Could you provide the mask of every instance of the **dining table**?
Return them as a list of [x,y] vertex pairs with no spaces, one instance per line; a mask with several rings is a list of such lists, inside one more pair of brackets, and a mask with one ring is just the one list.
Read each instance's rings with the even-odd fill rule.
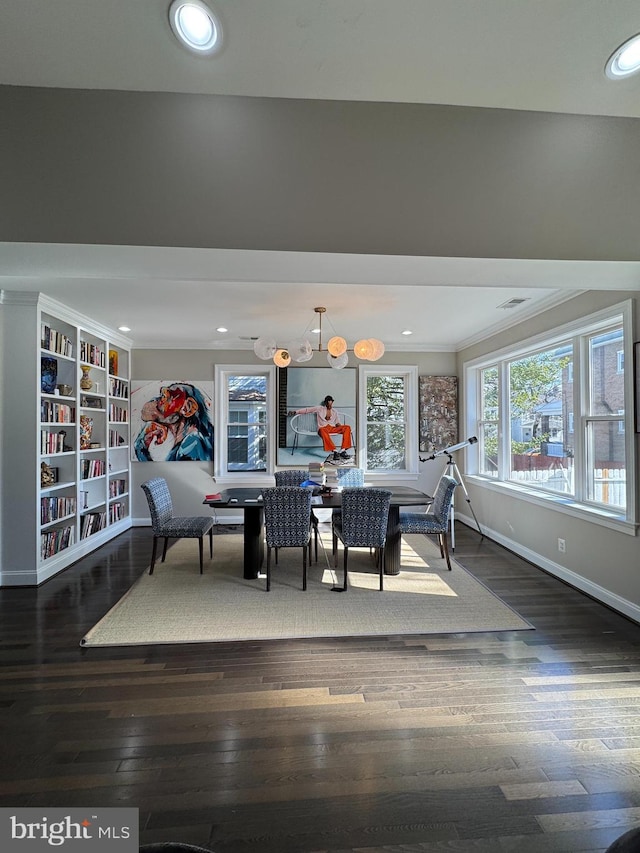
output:
[[[213,508],[235,509],[244,513],[243,550],[244,579],[254,579],[258,577],[264,561],[264,516],[260,487],[234,487],[220,490],[215,498],[205,497],[203,503]],[[434,500],[431,496],[415,488],[399,486],[386,486],[376,482],[375,487],[388,489],[391,493],[385,548],[385,575],[396,575],[400,573],[401,565],[401,545],[400,508],[404,506],[428,506]],[[340,489],[332,489],[330,493],[322,494],[313,498],[312,509],[336,509],[342,507],[342,493]]]

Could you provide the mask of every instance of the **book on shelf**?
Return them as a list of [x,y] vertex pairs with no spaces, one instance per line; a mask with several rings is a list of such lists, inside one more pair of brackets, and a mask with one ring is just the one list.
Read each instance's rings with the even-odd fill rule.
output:
[[48,351],[71,358],[73,357],[73,342],[68,336],[52,328],[45,322],[41,322],[41,348]]

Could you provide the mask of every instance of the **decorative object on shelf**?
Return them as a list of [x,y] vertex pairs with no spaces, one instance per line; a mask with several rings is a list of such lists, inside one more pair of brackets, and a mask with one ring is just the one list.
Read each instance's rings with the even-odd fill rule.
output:
[[71,385],[65,384],[58,384],[57,389],[61,396],[71,396],[73,389]]
[[[292,340],[286,348],[279,347],[274,339],[266,336],[258,338],[254,344],[254,351],[257,356],[264,360],[272,359],[277,367],[287,367],[291,362],[304,363],[312,358],[314,349],[310,342],[304,337]],[[343,369],[348,363],[348,347],[345,339],[336,335],[329,339],[325,350],[322,343],[322,317],[326,312],[326,307],[315,307],[314,311],[318,316],[318,327],[309,331],[318,334],[318,344],[314,351],[321,352],[327,352],[327,359],[330,366],[335,369]],[[354,355],[361,360],[376,361],[384,354],[385,346],[380,340],[374,338],[358,340],[354,345],[353,350]]]
[[103,402],[100,398],[88,397],[83,395],[81,398],[81,406],[83,407],[97,409],[103,409]]
[[118,376],[118,352],[115,350],[109,350],[109,373],[114,376]]
[[58,469],[50,466],[43,461],[41,464],[41,486],[44,487],[50,486],[56,484],[58,480]]
[[92,389],[93,385],[90,375],[90,369],[91,369],[89,365],[81,365],[82,376],[79,383],[82,390],[88,391]]
[[59,436],[62,436],[62,452],[72,452],[73,448],[65,442],[67,433],[66,430],[59,430],[58,433]]
[[83,450],[90,449],[91,443],[91,438],[93,426],[93,419],[85,415],[80,415],[80,448]]
[[53,394],[56,388],[57,370],[57,359],[44,356],[41,359],[41,392],[46,393]]

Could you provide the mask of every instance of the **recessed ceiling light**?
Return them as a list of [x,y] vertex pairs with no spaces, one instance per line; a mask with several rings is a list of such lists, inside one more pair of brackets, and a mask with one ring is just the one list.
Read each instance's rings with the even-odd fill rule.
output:
[[118,329],[123,332],[127,332],[131,331],[130,327],[126,326],[119,326]]
[[220,333],[224,333],[228,332],[228,329],[222,326],[216,329],[216,331]]
[[611,79],[616,80],[627,77],[640,71],[640,34],[637,34],[618,47],[606,63],[605,70],[606,76]]
[[406,336],[413,334],[411,330],[407,329],[406,329],[402,331],[402,334]]
[[201,0],[173,0],[169,8],[169,18],[171,29],[182,45],[197,55],[208,56],[219,50],[222,43],[222,31],[220,23],[217,17],[206,3]]

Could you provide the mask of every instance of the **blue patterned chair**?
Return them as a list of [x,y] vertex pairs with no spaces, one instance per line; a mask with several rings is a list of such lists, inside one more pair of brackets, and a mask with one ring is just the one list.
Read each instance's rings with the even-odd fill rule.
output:
[[156,557],[158,538],[164,538],[163,552],[161,561],[164,562],[169,538],[198,538],[199,544],[200,574],[203,574],[203,540],[205,535],[209,533],[210,551],[210,556],[213,557],[213,534],[214,520],[211,516],[174,517],[171,497],[167,482],[162,478],[158,477],[149,480],[141,485],[147,499],[150,510],[153,534],[153,547],[149,575],[153,574]]
[[[336,472],[338,487],[342,488],[349,487],[364,487],[365,477],[364,469],[360,468],[338,468]],[[341,509],[334,509],[332,513],[332,527],[335,520],[341,519]],[[334,552],[335,555],[336,540],[333,536]]]
[[[308,471],[295,469],[281,471],[275,472],[275,482],[277,487],[290,486],[300,486],[302,482],[309,479]],[[314,531],[315,560],[317,564],[318,561],[318,539],[319,535],[318,528],[319,520],[311,509],[311,521]]]
[[333,545],[336,568],[338,564],[337,541],[341,541],[344,547],[343,564],[343,587],[346,591],[348,585],[348,547],[367,547],[375,549],[380,573],[380,590],[383,591],[384,567],[384,549],[386,538],[389,510],[392,493],[388,490],[375,488],[356,488],[345,488],[342,493],[342,516],[333,522]]
[[305,488],[287,486],[262,489],[267,551],[266,588],[269,592],[271,585],[271,552],[273,548],[301,547],[303,552],[303,590],[307,589],[307,553],[311,555],[311,490]]
[[451,566],[447,541],[450,512],[453,501],[454,490],[458,484],[455,479],[447,475],[443,475],[437,487],[432,504],[426,513],[415,513],[401,512],[399,516],[400,522],[400,527],[402,534],[412,534],[417,533],[429,535],[437,535],[439,541],[441,556],[446,559],[448,569],[451,570]]

